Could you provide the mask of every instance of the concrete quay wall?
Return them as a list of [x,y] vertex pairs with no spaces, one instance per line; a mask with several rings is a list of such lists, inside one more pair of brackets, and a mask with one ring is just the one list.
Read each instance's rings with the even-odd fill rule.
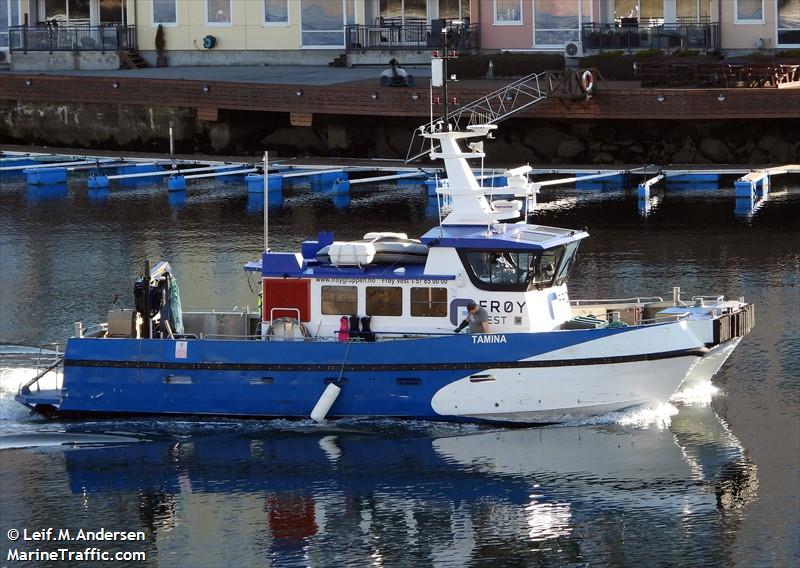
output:
[[[385,158],[405,158],[413,127],[426,122],[423,117],[415,118],[315,115],[310,126],[293,126],[287,112],[219,111],[213,121],[205,120],[196,108],[92,103],[55,103],[0,100],[0,144],[30,144],[95,149],[167,152],[169,145],[169,124],[173,123],[176,151],[180,153],[218,153],[259,156],[266,149],[284,157],[310,155]],[[707,163],[754,164],[800,162],[800,119],[722,120],[577,120],[522,117],[501,123],[496,140],[485,144],[489,163],[529,162],[535,164]]]

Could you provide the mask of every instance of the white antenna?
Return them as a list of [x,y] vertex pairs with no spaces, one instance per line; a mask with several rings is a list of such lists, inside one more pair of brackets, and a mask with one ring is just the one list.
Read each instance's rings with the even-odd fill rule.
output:
[[[433,124],[433,95],[432,97],[433,89],[433,79],[431,79],[429,86],[429,100],[430,116],[431,132],[434,129]],[[434,149],[434,142],[432,137],[430,141],[431,147],[430,153],[433,153]],[[423,144],[423,150],[424,148],[424,142]]]
[[269,252],[269,152],[265,150],[264,155],[264,252]]

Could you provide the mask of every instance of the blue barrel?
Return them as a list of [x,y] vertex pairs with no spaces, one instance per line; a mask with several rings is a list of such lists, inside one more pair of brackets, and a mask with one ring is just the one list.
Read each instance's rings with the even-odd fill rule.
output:
[[[245,177],[247,188],[249,193],[263,193],[264,189],[264,178],[263,174],[249,174]],[[274,175],[270,175],[267,182],[269,192],[280,191],[282,188],[282,177],[276,174]]]
[[177,191],[184,191],[186,188],[186,181],[184,176],[178,175],[172,175],[168,180],[168,191],[172,192]]
[[109,187],[109,180],[107,176],[97,175],[90,175],[88,179],[88,188],[91,189],[105,188]]
[[27,183],[30,185],[50,185],[54,184],[65,183],[67,179],[67,168],[48,168],[44,169],[38,168],[23,169],[23,173],[27,176]]

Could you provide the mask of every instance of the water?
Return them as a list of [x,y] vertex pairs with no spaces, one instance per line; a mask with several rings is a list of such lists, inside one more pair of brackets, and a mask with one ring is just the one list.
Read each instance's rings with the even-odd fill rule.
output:
[[[28,188],[17,178],[0,180],[0,360],[0,433],[6,449],[0,450],[0,537],[4,566],[9,548],[55,550],[58,542],[9,542],[8,529],[145,530],[145,541],[80,543],[110,551],[145,552],[148,559],[131,564],[151,566],[645,566],[796,566],[800,548],[800,249],[800,186],[775,184],[773,197],[753,215],[734,215],[732,190],[669,192],[644,216],[638,213],[635,193],[618,190],[595,194],[560,188],[544,195],[538,223],[590,228],[571,282],[571,297],[671,296],[671,286],[680,285],[686,294],[720,293],[757,302],[757,324],[711,385],[701,385],[661,408],[606,416],[562,427],[507,429],[419,422],[351,420],[324,426],[301,422],[162,419],[51,422],[32,417],[10,398],[18,385],[34,375],[39,352],[19,347],[63,340],[76,320],[99,322],[114,301],[130,306],[132,286],[146,259],[169,259],[180,282],[184,306],[256,306],[243,266],[263,247],[261,198],[249,199],[242,184],[197,180],[181,200],[147,184],[88,193],[84,181],[53,189]],[[270,212],[270,247],[293,248],[320,230],[334,228],[338,239],[359,238],[368,228],[420,234],[436,221],[422,188],[387,186],[353,190],[349,205],[300,185],[284,192],[282,205]],[[75,561],[30,563],[34,565],[93,565]]]

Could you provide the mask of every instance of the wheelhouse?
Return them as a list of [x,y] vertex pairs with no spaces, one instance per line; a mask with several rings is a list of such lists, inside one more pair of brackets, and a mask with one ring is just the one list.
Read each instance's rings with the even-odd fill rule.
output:
[[331,234],[321,233],[317,241],[304,241],[301,254],[265,252],[260,263],[251,263],[247,269],[262,272],[262,327],[266,329],[278,318],[293,318],[305,325],[311,335],[332,338],[345,331],[343,318],[368,319],[379,338],[403,335],[446,333],[465,316],[467,303],[474,300],[489,311],[493,332],[515,332],[554,329],[569,317],[569,304],[565,284],[575,260],[580,241],[587,232],[524,224],[498,224],[488,227],[462,226],[438,226],[416,241],[403,237],[399,240],[415,244],[414,259],[409,264],[398,258],[388,262],[366,254],[370,239],[344,243],[334,242]]

